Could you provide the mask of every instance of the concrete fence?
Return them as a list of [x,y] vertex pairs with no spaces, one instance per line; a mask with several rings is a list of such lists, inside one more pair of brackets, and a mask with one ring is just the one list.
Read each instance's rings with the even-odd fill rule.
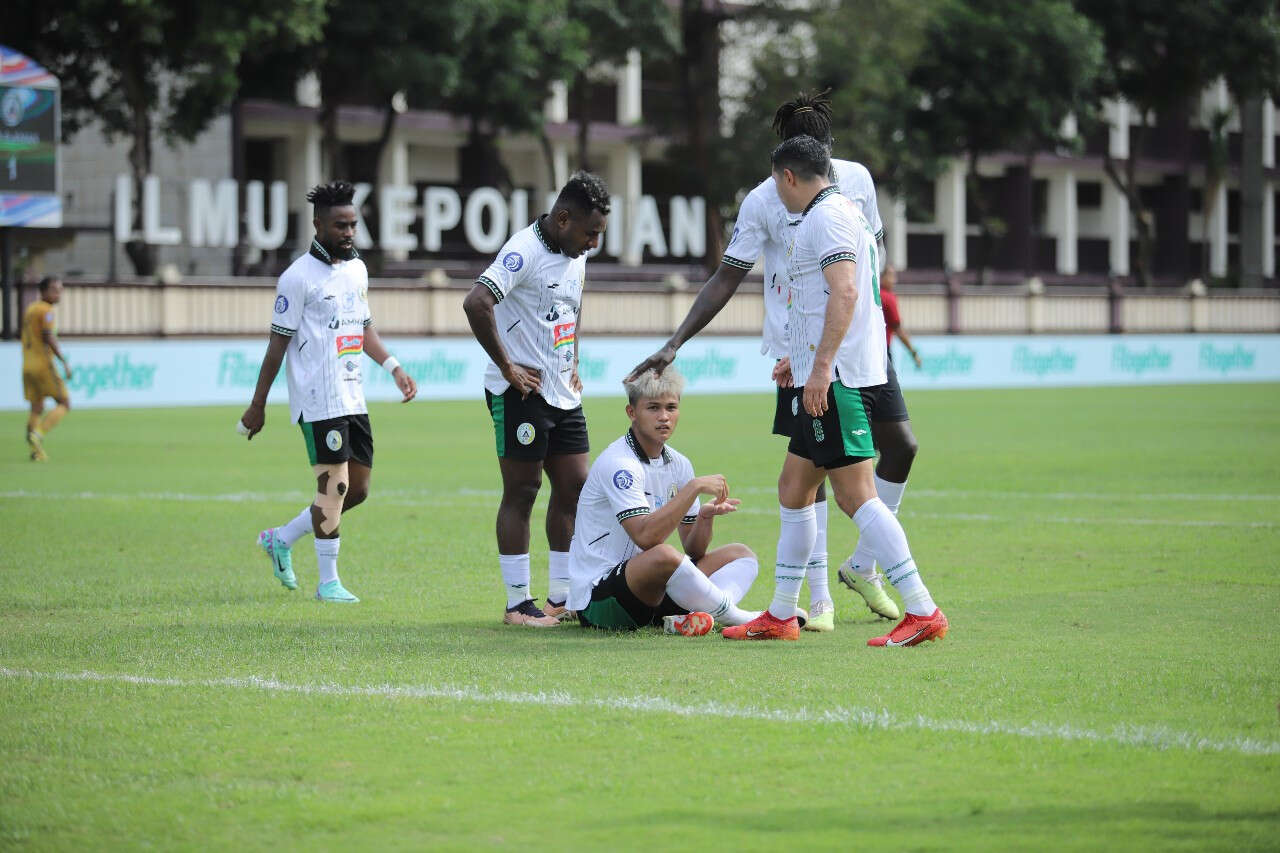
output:
[[[1175,290],[1121,290],[1104,288],[1045,288],[1034,281],[1028,286],[974,287],[912,284],[898,290],[905,329],[914,334],[1000,334],[1146,332],[1171,333],[1200,332],[1224,333],[1280,331],[1280,293],[1273,291],[1207,291],[1198,287]],[[60,334],[71,336],[231,336],[264,334],[270,323],[275,284],[274,279],[230,278],[166,284],[143,280],[110,282],[69,280],[58,314]],[[590,283],[584,298],[582,326],[593,334],[665,335],[676,327],[694,300],[696,288],[669,289],[662,284]],[[387,333],[421,336],[465,335],[470,332],[461,304],[471,282],[452,280],[440,286],[412,280],[374,280],[369,298],[377,326]],[[758,335],[763,311],[761,282],[748,280],[707,330],[714,335]],[[33,287],[22,291],[22,306],[36,297]]]

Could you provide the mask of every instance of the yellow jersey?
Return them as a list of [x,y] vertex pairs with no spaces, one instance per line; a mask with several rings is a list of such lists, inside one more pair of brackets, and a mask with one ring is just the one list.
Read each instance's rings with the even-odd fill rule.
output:
[[53,305],[42,300],[37,300],[28,307],[24,315],[21,328],[21,337],[23,356],[23,373],[52,369],[52,351],[43,338],[46,330],[56,334],[56,322]]

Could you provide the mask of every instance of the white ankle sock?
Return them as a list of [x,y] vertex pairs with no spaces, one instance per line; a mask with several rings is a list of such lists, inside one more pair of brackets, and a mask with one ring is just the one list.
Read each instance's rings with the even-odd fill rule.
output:
[[280,541],[287,547],[291,547],[294,543],[305,535],[313,532],[312,511],[310,505],[301,511],[296,517],[277,529],[277,535]]
[[904,531],[896,518],[879,498],[872,498],[856,511],[852,519],[860,530],[859,548],[864,540],[870,552],[885,570],[886,577],[902,597],[906,612],[921,616],[931,615],[937,608],[922,580],[912,557]]
[[741,610],[732,601],[729,593],[715,585],[686,557],[666,584],[666,592],[675,603],[689,611],[703,611],[709,613],[715,620],[727,625],[746,624],[755,615]]
[[716,586],[728,593],[732,603],[736,605],[741,601],[758,575],[759,567],[758,560],[754,557],[743,557],[731,561],[713,573],[710,577],[710,581]]
[[547,598],[548,603],[552,601],[562,604],[567,600],[570,586],[569,552],[551,551],[549,555],[549,576]]
[[315,539],[314,544],[318,567],[318,581],[321,586],[330,581],[338,580],[338,574],[337,565],[340,547],[340,537],[329,539]]
[[830,600],[827,554],[827,539],[828,505],[826,500],[815,502],[816,532],[815,544],[807,562],[806,573],[809,586],[811,605],[820,602]]
[[813,504],[799,509],[780,508],[781,527],[777,548],[777,559],[775,569],[775,594],[768,611],[776,618],[784,620],[796,615],[800,588],[805,578],[805,570],[808,559],[813,550],[816,533],[816,514]]
[[513,607],[532,597],[530,591],[530,558],[528,553],[517,555],[505,555],[499,554],[499,560],[501,573],[506,592],[508,609]]

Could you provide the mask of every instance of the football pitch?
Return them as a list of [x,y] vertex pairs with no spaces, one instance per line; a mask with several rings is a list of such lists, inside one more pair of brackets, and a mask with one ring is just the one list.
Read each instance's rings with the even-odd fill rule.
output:
[[[50,464],[28,463],[12,411],[0,471],[0,848],[692,849],[703,850],[1278,849],[1280,826],[1280,385],[916,392],[907,395],[921,448],[900,513],[924,579],[953,625],[945,641],[909,649],[868,649],[865,640],[890,628],[834,580],[834,566],[852,550],[857,530],[833,510],[829,540],[838,629],[791,643],[731,643],[720,639],[504,627],[493,529],[499,482],[492,431],[481,401],[372,406],[376,454],[371,498],[342,522],[341,579],[363,602],[348,607],[314,602],[315,558],[309,537],[294,547],[300,590],[284,591],[255,543],[259,529],[282,523],[309,502],[314,488],[298,429],[273,405],[265,432],[248,444],[231,429],[241,409],[74,410],[47,441]],[[778,522],[775,483],[785,442],[769,434],[771,397],[688,396],[673,443],[704,473],[725,473],[743,510],[717,521],[715,542],[744,541],[761,556],[761,574],[744,605],[762,609],[770,599]],[[626,429],[623,399],[586,401],[594,451]],[[546,594],[546,546],[539,533],[545,494],[534,517],[534,594]]]

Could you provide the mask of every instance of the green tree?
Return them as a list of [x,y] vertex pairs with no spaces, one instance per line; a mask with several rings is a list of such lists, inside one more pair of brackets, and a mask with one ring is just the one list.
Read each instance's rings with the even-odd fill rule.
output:
[[[908,80],[920,97],[911,119],[913,145],[927,145],[934,156],[968,156],[967,193],[977,211],[983,235],[983,248],[978,264],[981,276],[989,262],[992,238],[1006,226],[993,215],[978,178],[977,161],[984,155],[1010,151],[1025,156],[1028,174],[1035,151],[1069,142],[1059,131],[1068,115],[1079,115],[1089,109],[1101,63],[1101,45],[1092,24],[1073,9],[1069,0],[942,0],[926,24],[923,48]],[[1025,267],[1030,264],[1029,227],[1019,251]],[[1025,183],[1024,216],[1030,216],[1030,174]]]
[[668,61],[674,54],[678,40],[673,16],[669,4],[660,0],[569,0],[569,16],[584,26],[589,34],[585,49],[585,62],[573,77],[569,87],[570,94],[576,101],[576,113],[582,119],[578,127],[577,158],[578,168],[590,170],[588,114],[592,70],[602,65],[618,65],[624,62],[629,50],[638,50],[647,64]]
[[[318,38],[323,20],[323,0],[280,0],[267,4],[241,0],[186,5],[154,0],[132,0],[126,4],[109,0],[59,0],[42,4],[23,4],[12,16],[6,10],[6,38],[62,79],[63,138],[88,125],[98,125],[109,140],[120,137],[130,140],[129,161],[134,183],[134,227],[140,227],[142,183],[152,166],[153,146],[157,132],[170,142],[191,140],[229,106],[239,86],[236,71],[243,55],[276,44],[302,44]],[[135,239],[124,248],[139,275],[155,272],[155,248]]]
[[442,99],[446,108],[468,120],[468,139],[459,153],[461,179],[464,186],[492,186],[510,190],[511,179],[499,156],[496,141],[500,132],[541,134],[544,122],[544,106],[553,82],[573,78],[588,62],[587,43],[590,35],[584,23],[571,17],[569,0],[547,0],[533,4],[522,0],[487,0],[483,3],[467,3],[469,11],[455,52],[462,69],[458,85]]

